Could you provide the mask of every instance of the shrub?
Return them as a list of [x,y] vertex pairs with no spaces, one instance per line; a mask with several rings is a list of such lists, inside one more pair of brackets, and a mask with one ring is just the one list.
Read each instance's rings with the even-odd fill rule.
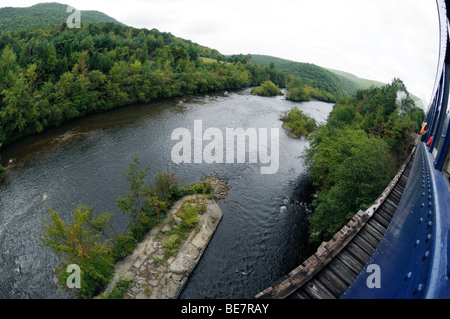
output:
[[157,195],[159,199],[166,201],[175,200],[183,196],[183,190],[178,181],[174,176],[174,173],[166,173],[161,171],[157,173],[156,178],[154,183],[155,185],[155,190]]
[[184,193],[192,195],[193,194],[206,194],[210,193],[213,189],[213,188],[210,182],[201,180],[201,181],[195,183],[191,185],[185,187],[184,192]]
[[199,213],[200,212],[197,206],[193,206],[192,204],[188,204],[184,205],[181,211],[178,215],[183,221],[183,225],[184,223],[188,228],[192,228],[196,226],[200,220]]
[[175,234],[169,237],[163,242],[162,247],[165,257],[168,257],[174,254],[178,248],[180,243],[181,243],[181,239],[180,236]]
[[123,299],[124,295],[133,282],[135,280],[131,279],[127,279],[121,278],[116,284],[112,291],[103,298],[108,299]]
[[129,228],[131,232],[133,237],[138,241],[142,240],[147,232],[153,228],[165,215],[167,211],[168,203],[159,200],[153,196],[147,196],[143,201],[142,208],[134,217],[130,222]]
[[139,161],[136,157],[130,164],[130,166],[125,176],[130,183],[130,190],[126,192],[126,197],[119,196],[117,200],[117,206],[122,210],[123,214],[130,214],[131,219],[129,226],[130,233],[134,240],[139,241],[143,238],[148,231],[156,225],[165,214],[169,205],[169,200],[181,193],[178,181],[174,178],[174,174],[167,174],[163,172],[158,172],[155,184],[155,189],[146,185],[145,180],[147,173],[148,167],[141,171],[138,169]]
[[114,259],[114,263],[115,262],[119,261],[128,256],[132,252],[138,241],[137,241],[131,233],[132,232],[126,232],[126,233],[119,235],[114,238],[114,243],[112,247],[112,255]]
[[262,83],[260,87],[256,87],[252,89],[251,94],[255,95],[266,96],[271,96],[282,95],[282,93],[280,89],[276,84],[269,80]]
[[296,107],[293,107],[290,111],[285,113],[281,118],[284,122],[284,126],[288,129],[291,134],[298,138],[304,135],[309,135],[316,127],[316,123],[315,119],[310,117],[304,113]]

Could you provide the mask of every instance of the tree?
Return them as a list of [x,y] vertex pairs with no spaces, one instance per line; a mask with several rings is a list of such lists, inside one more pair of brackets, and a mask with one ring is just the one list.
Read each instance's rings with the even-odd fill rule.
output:
[[29,84],[24,74],[20,73],[15,79],[13,85],[8,89],[3,90],[0,94],[4,96],[3,101],[4,105],[2,121],[8,122],[4,126],[8,134],[13,134],[13,132],[23,133],[28,123],[29,117],[29,111],[33,103],[33,99],[30,93]]
[[119,62],[115,62],[108,75],[109,78],[113,87],[114,92],[117,97],[117,104],[122,105],[130,103],[131,101],[127,91],[129,91],[127,87],[128,67],[127,63],[124,60]]
[[286,99],[298,102],[311,100],[310,99],[310,97],[308,97],[305,91],[305,85],[304,81],[297,77],[289,76],[288,78],[288,82],[286,95]]
[[59,285],[64,288],[67,287],[67,280],[70,274],[66,270],[69,265],[74,264],[79,265],[81,272],[81,288],[78,295],[82,298],[91,298],[97,293],[99,293],[99,288],[108,283],[113,274],[113,260],[108,247],[108,240],[101,242],[102,232],[98,232],[93,229],[92,225],[96,225],[96,229],[103,229],[93,218],[93,212],[91,207],[80,205],[74,212],[71,223],[68,226],[53,209],[49,208],[51,221],[46,221],[41,224],[44,230],[43,237],[40,238],[45,246],[50,247],[56,254],[60,260],[61,264],[56,270]]
[[117,206],[125,213],[131,213],[132,219],[136,219],[138,212],[142,210],[142,199],[148,191],[148,189],[145,184],[145,177],[147,176],[147,172],[150,168],[149,166],[141,171],[138,169],[139,163],[139,159],[135,158],[131,163],[130,161],[129,167],[125,175],[126,179],[130,182],[130,190],[126,194],[125,198],[119,196],[117,202]]
[[166,211],[168,206],[166,194],[161,195],[151,187],[145,184],[145,178],[150,167],[146,167],[143,171],[138,169],[139,163],[139,159],[135,158],[130,164],[129,168],[125,176],[130,183],[130,188],[125,197],[118,196],[117,201],[117,206],[121,209],[124,214],[129,214],[131,218],[129,229],[132,240],[138,241],[142,239],[143,237]]
[[314,160],[310,169],[313,176],[320,176],[321,181],[317,198],[314,202],[315,212],[309,217],[310,227],[310,240],[315,241],[328,240],[360,209],[365,210],[383,190],[389,182],[395,171],[394,159],[389,155],[389,147],[386,142],[381,139],[370,136],[361,130],[347,129],[334,138],[322,142],[314,154]]
[[94,45],[93,36],[91,35],[89,35],[81,41],[80,45],[82,50],[84,50],[92,52],[94,49]]
[[8,87],[14,79],[17,72],[18,67],[16,63],[17,59],[16,55],[12,49],[7,44],[2,52],[0,63],[0,93],[4,89]]
[[352,125],[355,120],[356,116],[356,111],[354,105],[350,104],[348,99],[341,98],[330,113],[328,119],[327,123],[331,126],[336,127],[342,127],[348,125]]

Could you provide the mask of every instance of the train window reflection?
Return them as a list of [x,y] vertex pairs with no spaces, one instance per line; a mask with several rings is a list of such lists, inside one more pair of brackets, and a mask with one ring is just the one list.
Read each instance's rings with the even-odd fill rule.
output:
[[436,144],[435,145],[435,149],[437,153],[441,148],[442,145],[445,140],[445,135],[444,129],[447,130],[448,123],[449,119],[449,115],[448,111],[447,111],[444,116],[439,127],[438,133],[437,131],[436,134],[435,138],[438,138],[438,140]]
[[449,183],[450,183],[450,148],[448,151],[447,149],[447,154],[446,158],[444,162],[443,169],[443,171],[447,178],[446,178]]

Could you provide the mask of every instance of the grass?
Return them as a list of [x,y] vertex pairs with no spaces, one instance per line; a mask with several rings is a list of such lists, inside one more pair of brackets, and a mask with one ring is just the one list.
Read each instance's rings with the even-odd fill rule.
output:
[[200,200],[197,195],[197,197],[194,203],[190,200],[186,200],[181,206],[180,210],[176,214],[182,221],[177,225],[172,228],[168,233],[168,237],[163,241],[162,246],[163,251],[166,258],[167,258],[175,254],[183,240],[187,237],[191,230],[196,227],[200,220],[200,215],[204,213],[206,210],[205,198],[204,197]]
[[166,258],[172,256],[177,250],[181,242],[181,238],[178,234],[174,234],[167,238],[166,238],[162,244],[162,248],[165,256]]
[[220,61],[219,61],[215,59],[204,57],[199,57],[199,58],[203,63],[207,64],[211,64],[216,62],[219,63],[224,63],[228,65],[233,63],[228,62]]
[[123,278],[118,281],[113,289],[113,290],[103,297],[105,299],[123,299],[124,295],[133,282],[135,280],[131,279],[125,279]]

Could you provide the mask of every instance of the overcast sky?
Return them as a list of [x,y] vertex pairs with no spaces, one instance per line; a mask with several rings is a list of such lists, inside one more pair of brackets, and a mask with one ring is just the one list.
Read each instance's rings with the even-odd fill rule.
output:
[[[430,98],[437,66],[439,43],[439,28],[436,1],[432,0],[281,0],[274,1],[262,0],[131,0],[124,1],[107,0],[61,0],[61,3],[70,5],[80,10],[99,10],[130,26],[150,29],[155,28],[215,49],[224,54],[265,54],[301,62],[313,63],[320,66],[349,72],[359,77],[366,78],[388,83],[395,77],[402,79],[410,92],[422,99],[427,108]],[[26,7],[44,1],[34,0],[0,0],[0,6]]]

